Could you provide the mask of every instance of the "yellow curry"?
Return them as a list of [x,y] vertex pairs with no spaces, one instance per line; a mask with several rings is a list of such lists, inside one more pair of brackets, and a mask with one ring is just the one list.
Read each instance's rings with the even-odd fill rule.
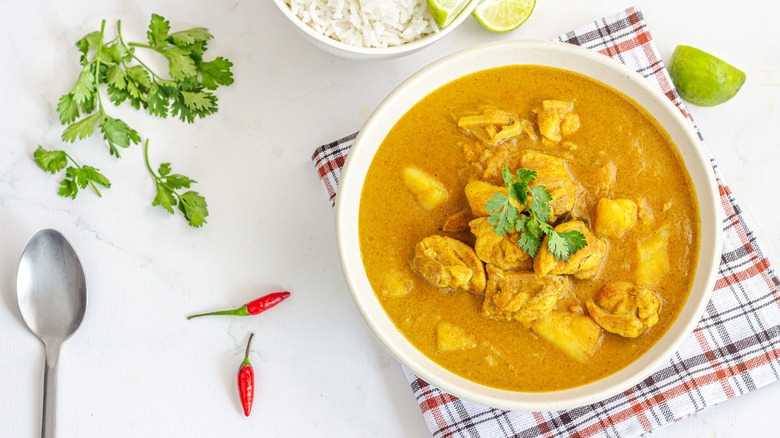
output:
[[[517,391],[553,391],[583,385],[621,370],[644,353],[667,331],[685,303],[694,277],[700,238],[698,205],[692,183],[674,144],[652,118],[632,100],[605,85],[572,72],[540,66],[511,66],[476,72],[441,87],[420,101],[397,122],[378,150],[367,175],[360,202],[359,233],[363,264],[376,295],[397,327],[413,345],[436,363],[463,377],[488,386]],[[528,232],[519,228],[497,233],[495,199],[504,200],[522,215],[532,215],[531,199],[525,205],[508,195],[504,172],[533,171],[529,197],[542,202],[541,186],[548,195],[549,217],[544,223],[549,232],[535,253],[525,247]],[[561,256],[548,241],[553,233],[575,233],[582,238],[581,248]]]

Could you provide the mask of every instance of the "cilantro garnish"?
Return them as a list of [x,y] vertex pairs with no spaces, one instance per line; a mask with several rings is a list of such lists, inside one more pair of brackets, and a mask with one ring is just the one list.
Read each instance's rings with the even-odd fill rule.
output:
[[[100,198],[102,196],[96,184],[109,188],[111,184],[109,180],[95,168],[91,166],[81,166],[69,155],[63,151],[48,151],[39,145],[34,154],[34,159],[39,166],[47,172],[55,174],[65,169],[65,177],[60,183],[58,194],[64,197],[69,197],[75,199],[80,189],[84,189],[89,185]],[[68,165],[68,162],[72,163],[72,167]]]
[[154,172],[150,164],[148,154],[148,138],[144,146],[144,156],[147,169],[154,179],[156,184],[157,194],[152,203],[153,206],[160,206],[174,215],[174,205],[182,212],[190,225],[197,228],[203,225],[208,214],[207,204],[205,198],[195,191],[187,191],[181,194],[176,190],[190,188],[191,184],[198,182],[182,174],[171,174],[171,163],[162,163],[158,168],[158,172]]
[[[536,171],[519,167],[514,176],[505,163],[502,175],[509,195],[496,194],[486,202],[486,210],[491,213],[488,219],[497,235],[501,236],[514,231],[521,233],[518,242],[518,246],[531,257],[535,257],[541,247],[544,236],[548,236],[547,244],[549,252],[557,259],[563,261],[568,261],[570,256],[588,244],[584,234],[576,230],[565,232],[554,231],[552,226],[548,223],[551,217],[550,194],[542,184],[530,188],[530,184],[538,177]],[[521,211],[509,201],[513,199],[525,208]]]
[[[81,71],[70,91],[61,97],[57,106],[60,122],[66,126],[61,137],[63,141],[71,143],[91,137],[98,131],[106,142],[110,155],[120,158],[120,150],[141,143],[141,135],[124,121],[109,114],[104,103],[104,93],[116,107],[126,101],[134,108],[162,118],[173,116],[189,123],[217,112],[218,100],[213,90],[233,83],[232,62],[222,57],[204,61],[207,43],[214,36],[201,27],[172,32],[169,21],[156,14],[152,14],[145,42],[125,42],[122,34],[121,21],[117,22],[116,35],[112,40],[106,37],[106,20],[102,21],[100,29],[85,36],[76,43],[80,56]],[[66,167],[69,160],[74,165],[66,168],[66,177],[60,185],[59,194],[75,198],[79,188],[89,185],[100,195],[95,183],[109,187],[108,180],[93,168],[86,166],[81,167],[64,151],[47,151],[39,147],[34,158],[43,169],[54,173]],[[175,195],[175,190],[190,187],[174,176],[165,177],[160,171],[155,205],[161,205],[170,211],[177,205],[193,227],[204,224],[205,200],[194,192],[187,192],[179,198],[177,194],[172,202],[160,202],[160,184],[171,189],[167,193]],[[136,50],[144,50],[167,61],[167,72],[155,72],[137,55]],[[186,184],[195,182],[188,179]]]

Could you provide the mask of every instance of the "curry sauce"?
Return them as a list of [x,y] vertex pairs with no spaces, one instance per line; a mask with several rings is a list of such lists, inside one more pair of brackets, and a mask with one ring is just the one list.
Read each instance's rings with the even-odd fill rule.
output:
[[[537,66],[509,66],[477,72],[448,83],[421,100],[397,122],[378,150],[366,177],[359,210],[359,237],[364,267],[377,297],[396,326],[414,346],[436,363],[463,377],[488,386],[517,391],[554,391],[590,383],[624,368],[654,345],[671,325],[685,303],[693,281],[699,249],[699,213],[694,187],[676,148],[667,135],[645,110],[622,94],[590,78],[564,70]],[[570,211],[554,211],[560,219],[567,217],[605,246],[604,256],[588,275],[556,274],[555,314],[597,319],[592,304],[629,283],[656,298],[657,321],[637,329],[617,331],[600,322],[598,343],[586,357],[576,357],[547,338],[542,318],[536,321],[496,317],[485,310],[493,276],[509,273],[530,276],[536,270],[539,281],[538,260],[519,261],[500,268],[484,260],[488,289],[468,291],[469,287],[436,286],[415,268],[416,247],[431,236],[443,236],[474,248],[476,236],[468,229],[442,226],[464,216],[476,220],[463,189],[474,179],[503,188],[503,183],[489,167],[506,164],[516,169],[525,152],[561,160],[573,187]],[[490,144],[457,122],[495,109],[515,114],[524,131],[510,123],[512,135]],[[542,102],[570,102],[577,117],[576,126],[559,138],[540,133]],[[409,189],[410,168],[436,181],[423,192],[437,194],[424,202]],[[621,202],[634,205],[626,216],[631,226],[604,225],[604,211],[622,206]],[[500,129],[489,128],[489,137],[494,139]]]

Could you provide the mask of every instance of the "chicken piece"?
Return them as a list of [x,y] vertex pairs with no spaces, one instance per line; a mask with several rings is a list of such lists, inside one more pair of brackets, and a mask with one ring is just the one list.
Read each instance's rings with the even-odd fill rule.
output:
[[396,271],[391,271],[387,273],[382,286],[381,292],[384,296],[396,298],[408,295],[414,287],[414,281],[408,274]]
[[633,227],[637,220],[638,209],[637,205],[633,200],[627,199],[613,199],[601,198],[597,204],[594,225],[594,231],[599,235],[605,237],[619,238],[629,229]]
[[521,127],[523,131],[531,140],[536,141],[538,138],[533,122],[527,119],[521,119],[519,122]]
[[537,171],[537,176],[531,186],[536,186],[543,185],[550,194],[552,198],[550,205],[552,209],[551,216],[551,223],[558,216],[565,212],[572,210],[575,204],[577,191],[577,187],[570,177],[565,167],[565,162],[562,158],[546,154],[538,151],[527,150],[520,153],[519,166],[525,168]]
[[568,356],[580,362],[585,362],[595,354],[602,338],[602,331],[600,326],[589,317],[581,314],[557,311],[553,311],[544,317],[533,322],[531,326],[532,330],[542,338],[556,347]]
[[552,311],[559,297],[569,288],[570,282],[568,278],[563,276],[548,276],[540,277],[532,272],[521,272],[504,270],[489,264],[487,264],[488,282],[482,308],[482,316],[501,321],[517,320],[527,327],[535,320],[544,316]]
[[504,147],[507,145],[499,145],[494,148],[491,155],[484,160],[485,170],[481,179],[490,183],[503,185],[503,172],[505,165],[512,169],[516,169],[519,165],[519,150],[515,147]]
[[553,229],[558,232],[566,232],[574,230],[580,231],[585,237],[588,245],[569,256],[569,261],[562,261],[555,258],[549,251],[547,243],[548,237],[544,239],[540,249],[534,261],[534,270],[537,275],[543,276],[549,274],[559,275],[570,274],[579,279],[593,279],[597,275],[602,261],[606,255],[606,244],[601,240],[595,237],[582,221],[571,221],[562,223]]
[[[507,189],[504,187],[495,186],[482,181],[474,180],[466,184],[464,189],[469,205],[474,216],[479,217],[485,217],[490,215],[486,208],[487,201],[492,198],[496,194],[500,194],[507,196]],[[524,208],[516,200],[512,199],[509,201],[521,212]]]
[[586,305],[591,317],[606,331],[630,338],[636,338],[658,322],[658,313],[660,302],[656,295],[649,289],[623,281],[619,281],[604,286],[596,295],[595,300],[586,301]]
[[[539,126],[540,133],[546,138],[555,142],[561,141],[563,137],[562,126],[565,116],[573,111],[574,107],[572,102],[549,100],[542,101],[542,108],[537,113],[537,122]],[[570,119],[568,125],[575,123]],[[578,125],[579,119],[576,120]]]
[[406,186],[415,197],[419,205],[426,210],[432,210],[447,200],[448,194],[447,190],[444,186],[438,179],[414,167],[406,167],[403,171],[403,179]]
[[447,217],[447,218],[442,226],[442,231],[455,233],[469,230],[469,223],[475,218],[470,209],[466,208]]
[[445,321],[441,321],[437,324],[436,331],[436,344],[439,352],[461,351],[476,348],[477,344],[476,340],[473,336],[460,326]]
[[668,242],[671,234],[668,226],[664,226],[648,239],[637,244],[638,252],[638,262],[634,270],[636,282],[641,285],[650,286],[657,284],[663,274],[669,270],[669,259]]
[[511,233],[500,236],[492,230],[492,226],[486,217],[482,217],[474,220],[469,223],[472,232],[476,237],[476,242],[474,248],[477,255],[483,262],[493,264],[503,269],[532,269],[532,258],[522,250],[518,245],[520,233]]
[[437,235],[433,235],[425,238],[415,246],[412,268],[432,284],[438,287],[446,289],[458,289],[478,293],[484,293],[486,278],[483,264],[477,257],[473,249],[467,245],[455,239]]

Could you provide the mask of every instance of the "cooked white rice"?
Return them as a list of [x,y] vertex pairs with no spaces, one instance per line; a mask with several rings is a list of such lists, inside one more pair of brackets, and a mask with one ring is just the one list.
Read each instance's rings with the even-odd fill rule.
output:
[[426,0],[285,0],[294,15],[316,31],[335,40],[354,46],[382,48],[401,45],[418,39],[433,32],[439,31],[427,7]]

